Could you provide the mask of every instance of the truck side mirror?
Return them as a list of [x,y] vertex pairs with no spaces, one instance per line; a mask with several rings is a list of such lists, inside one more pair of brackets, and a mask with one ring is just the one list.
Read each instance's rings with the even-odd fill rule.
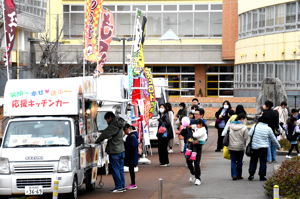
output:
[[82,136],[80,135],[76,135],[75,139],[76,137],[75,143],[76,147],[78,147],[83,144],[84,144],[84,140]]

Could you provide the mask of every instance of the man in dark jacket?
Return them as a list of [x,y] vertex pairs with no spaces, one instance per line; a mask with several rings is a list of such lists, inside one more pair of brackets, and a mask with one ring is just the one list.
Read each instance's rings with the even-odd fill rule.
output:
[[112,193],[119,193],[124,191],[125,189],[124,165],[125,151],[123,137],[123,128],[125,125],[125,120],[119,117],[114,115],[115,114],[111,112],[107,112],[103,118],[107,121],[108,127],[104,129],[99,137],[96,141],[96,143],[101,143],[104,139],[108,139],[106,150],[109,156],[109,161],[112,168],[112,174],[115,184],[115,189],[109,191]]
[[279,126],[279,115],[277,111],[272,110],[273,104],[270,100],[266,101],[263,107],[263,115],[268,117],[269,118],[270,118],[268,125],[273,131],[274,133],[276,129],[278,132]]

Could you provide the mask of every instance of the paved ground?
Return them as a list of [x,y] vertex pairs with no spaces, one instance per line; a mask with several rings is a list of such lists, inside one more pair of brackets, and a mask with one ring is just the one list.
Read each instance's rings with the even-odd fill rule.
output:
[[[139,170],[136,174],[136,182],[139,189],[133,190],[129,190],[123,193],[115,194],[108,193],[108,191],[114,187],[113,181],[111,175],[103,176],[104,187],[100,189],[96,189],[93,193],[86,192],[84,187],[81,187],[79,194],[79,199],[92,199],[101,197],[109,199],[118,198],[128,198],[133,199],[148,198],[153,199],[158,198],[158,179],[162,178],[164,183],[163,190],[163,198],[184,198],[229,199],[251,199],[265,199],[263,186],[264,182],[259,182],[257,173],[253,181],[247,181],[248,176],[249,158],[245,156],[244,160],[243,175],[245,179],[237,181],[232,181],[230,175],[230,161],[222,158],[222,153],[215,153],[217,134],[216,129],[209,129],[209,140],[204,146],[201,164],[202,176],[202,184],[198,186],[188,182],[189,176],[189,171],[185,164],[184,158],[182,154],[178,154],[179,150],[178,144],[175,147],[175,153],[170,154],[170,167],[158,167],[158,160],[157,147],[153,147],[153,156],[147,156],[152,161],[151,165],[140,165]],[[273,173],[273,164],[268,165],[268,176]],[[126,185],[130,183],[129,173],[125,173]],[[286,159],[282,156],[278,156],[276,161],[280,162]],[[59,198],[64,198],[64,196],[60,196]]]

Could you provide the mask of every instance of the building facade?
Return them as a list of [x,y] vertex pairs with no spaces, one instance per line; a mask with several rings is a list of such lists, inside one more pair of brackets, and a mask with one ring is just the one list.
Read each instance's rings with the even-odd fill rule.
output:
[[[144,48],[145,66],[151,68],[154,77],[163,77],[168,78],[170,89],[169,95],[175,97],[189,97],[198,96],[209,97],[234,96],[234,39],[231,43],[231,45],[222,50],[223,20],[223,1],[219,0],[203,1],[205,0],[173,1],[168,0],[160,1],[149,0],[125,1],[104,0],[103,7],[113,12],[115,23],[115,37],[122,38],[128,38],[132,37],[135,20],[136,9],[142,10],[142,15],[147,16],[148,20],[146,30],[146,39]],[[83,33],[85,13],[85,1],[75,1],[55,0],[50,2],[48,9],[47,20],[48,33],[49,31],[51,41],[56,37],[56,32],[55,27],[58,19],[60,25],[63,30],[63,34],[60,40],[62,44],[60,48],[64,51],[68,52],[68,56],[64,59],[64,63],[75,63],[78,58],[82,59],[83,53]],[[112,41],[109,49],[107,61],[104,67],[105,74],[122,74],[122,42]],[[161,40],[162,36],[168,31],[172,31],[180,40]],[[132,42],[126,42],[125,54],[130,56]],[[91,69],[87,73],[92,72],[95,65],[92,65]],[[126,58],[126,71],[129,60]],[[229,55],[223,54],[228,49]],[[37,51],[37,57],[42,56]]]
[[284,85],[287,94],[290,107],[294,107],[296,96],[296,102],[299,107],[300,99],[300,93],[299,89],[300,83],[300,53],[299,49],[300,43],[300,2],[288,0],[265,0],[267,1],[255,0],[249,1],[243,0],[239,0],[238,9],[238,41],[236,42],[235,57],[235,75],[234,96],[243,97],[258,96],[261,85],[265,77],[276,77],[280,79]]

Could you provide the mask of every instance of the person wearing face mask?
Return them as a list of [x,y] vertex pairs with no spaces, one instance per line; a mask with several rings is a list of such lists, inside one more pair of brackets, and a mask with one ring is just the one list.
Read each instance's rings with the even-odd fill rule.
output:
[[229,101],[227,101],[227,100],[223,102],[222,106],[215,114],[216,119],[215,126],[218,130],[218,135],[217,146],[217,150],[216,148],[215,152],[220,152],[223,147],[223,140],[224,136],[222,136],[222,133],[224,129],[226,124],[229,119],[230,118],[228,113],[231,109],[231,105]]
[[[196,113],[191,110],[195,110],[201,108],[202,108],[201,102],[200,104],[199,101],[197,98],[194,98],[192,101],[192,105],[193,106],[189,107],[189,111],[187,112],[193,112],[193,114]],[[189,114],[185,115],[188,116],[188,115]]]
[[243,179],[242,173],[243,159],[246,142],[248,139],[248,132],[247,128],[245,124],[246,117],[244,113],[240,113],[235,120],[235,121],[231,122],[229,126],[229,143],[228,148],[230,153],[231,161],[231,176],[233,180],[242,179]]
[[[167,166],[169,165],[168,150],[167,151],[169,141],[173,136],[173,132],[172,127],[170,122],[168,113],[167,108],[165,104],[161,104],[159,110],[159,118],[158,120],[159,122],[157,135],[156,135],[158,139],[158,146],[159,162],[160,162],[159,166]],[[162,128],[160,127],[165,128],[165,132],[167,132],[167,136],[166,137],[162,136],[164,135],[164,132],[162,133],[158,131]]]

